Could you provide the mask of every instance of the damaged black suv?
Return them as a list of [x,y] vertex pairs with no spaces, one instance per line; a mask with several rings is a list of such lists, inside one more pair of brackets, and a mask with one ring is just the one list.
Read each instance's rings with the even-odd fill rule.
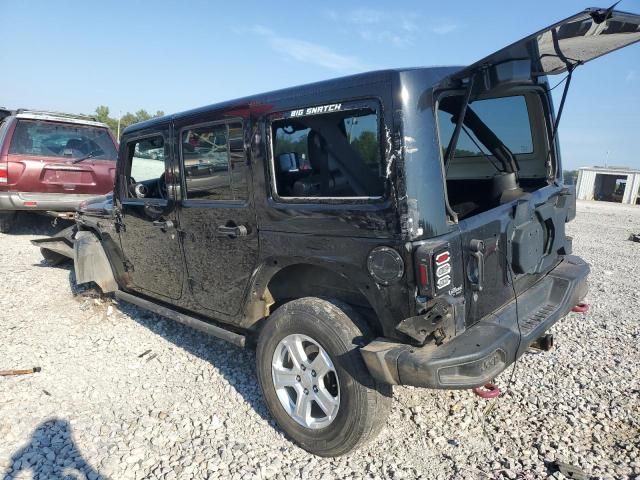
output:
[[466,389],[485,385],[516,360],[585,297],[589,266],[571,253],[571,239],[565,235],[565,223],[575,218],[575,191],[563,182],[557,135],[560,113],[554,114],[546,75],[565,74],[565,95],[575,68],[591,59],[640,40],[640,16],[592,8],[538,32],[470,66],[377,71],[217,104],[137,124],[126,129],[121,139],[115,193],[82,205],[75,226],[56,238],[35,242],[53,259],[59,254],[74,257],[77,282],[94,281],[107,293],[237,344],[257,346],[257,377],[272,415],[291,438],[315,455],[342,455],[373,437],[385,423],[394,384],[444,389]]

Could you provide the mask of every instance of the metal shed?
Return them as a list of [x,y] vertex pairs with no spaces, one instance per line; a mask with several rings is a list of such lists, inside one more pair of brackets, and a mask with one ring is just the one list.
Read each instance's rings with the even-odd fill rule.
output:
[[627,204],[640,204],[640,170],[623,167],[583,167],[579,169],[576,190],[578,199],[583,200],[597,200],[615,202]]

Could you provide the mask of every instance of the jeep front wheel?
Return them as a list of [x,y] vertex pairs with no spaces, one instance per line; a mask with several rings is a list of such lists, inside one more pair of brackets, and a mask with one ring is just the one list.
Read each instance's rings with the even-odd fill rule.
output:
[[323,456],[336,456],[344,454],[374,438],[385,423],[390,408],[391,386],[376,383],[369,373],[358,349],[370,337],[364,325],[351,309],[321,299],[309,297],[292,301],[278,308],[266,323],[259,336],[257,351],[257,368],[258,378],[268,408],[286,434],[302,447],[312,453]]

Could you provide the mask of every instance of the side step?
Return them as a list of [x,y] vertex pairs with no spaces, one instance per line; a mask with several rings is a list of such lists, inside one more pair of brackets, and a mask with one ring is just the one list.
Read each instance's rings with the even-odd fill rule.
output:
[[133,304],[203,332],[229,342],[237,346],[244,348],[246,344],[246,336],[232,332],[179,312],[125,292],[119,290],[114,293],[117,298]]

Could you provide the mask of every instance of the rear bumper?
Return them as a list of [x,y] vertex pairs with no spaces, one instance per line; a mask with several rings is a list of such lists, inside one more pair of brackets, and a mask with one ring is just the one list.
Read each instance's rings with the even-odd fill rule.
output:
[[76,194],[54,193],[9,192],[0,192],[0,210],[11,211],[19,210],[24,211],[55,211],[72,212],[76,210],[81,202],[99,196],[99,194]]
[[582,300],[587,292],[588,264],[578,257],[566,256],[564,260],[541,281],[518,296],[517,303],[513,301],[480,321],[447,343],[440,346],[430,345],[418,347],[378,339],[361,349],[364,360],[371,373],[377,380],[385,383],[444,389],[460,389],[476,387],[487,383],[519,358],[531,344]]

